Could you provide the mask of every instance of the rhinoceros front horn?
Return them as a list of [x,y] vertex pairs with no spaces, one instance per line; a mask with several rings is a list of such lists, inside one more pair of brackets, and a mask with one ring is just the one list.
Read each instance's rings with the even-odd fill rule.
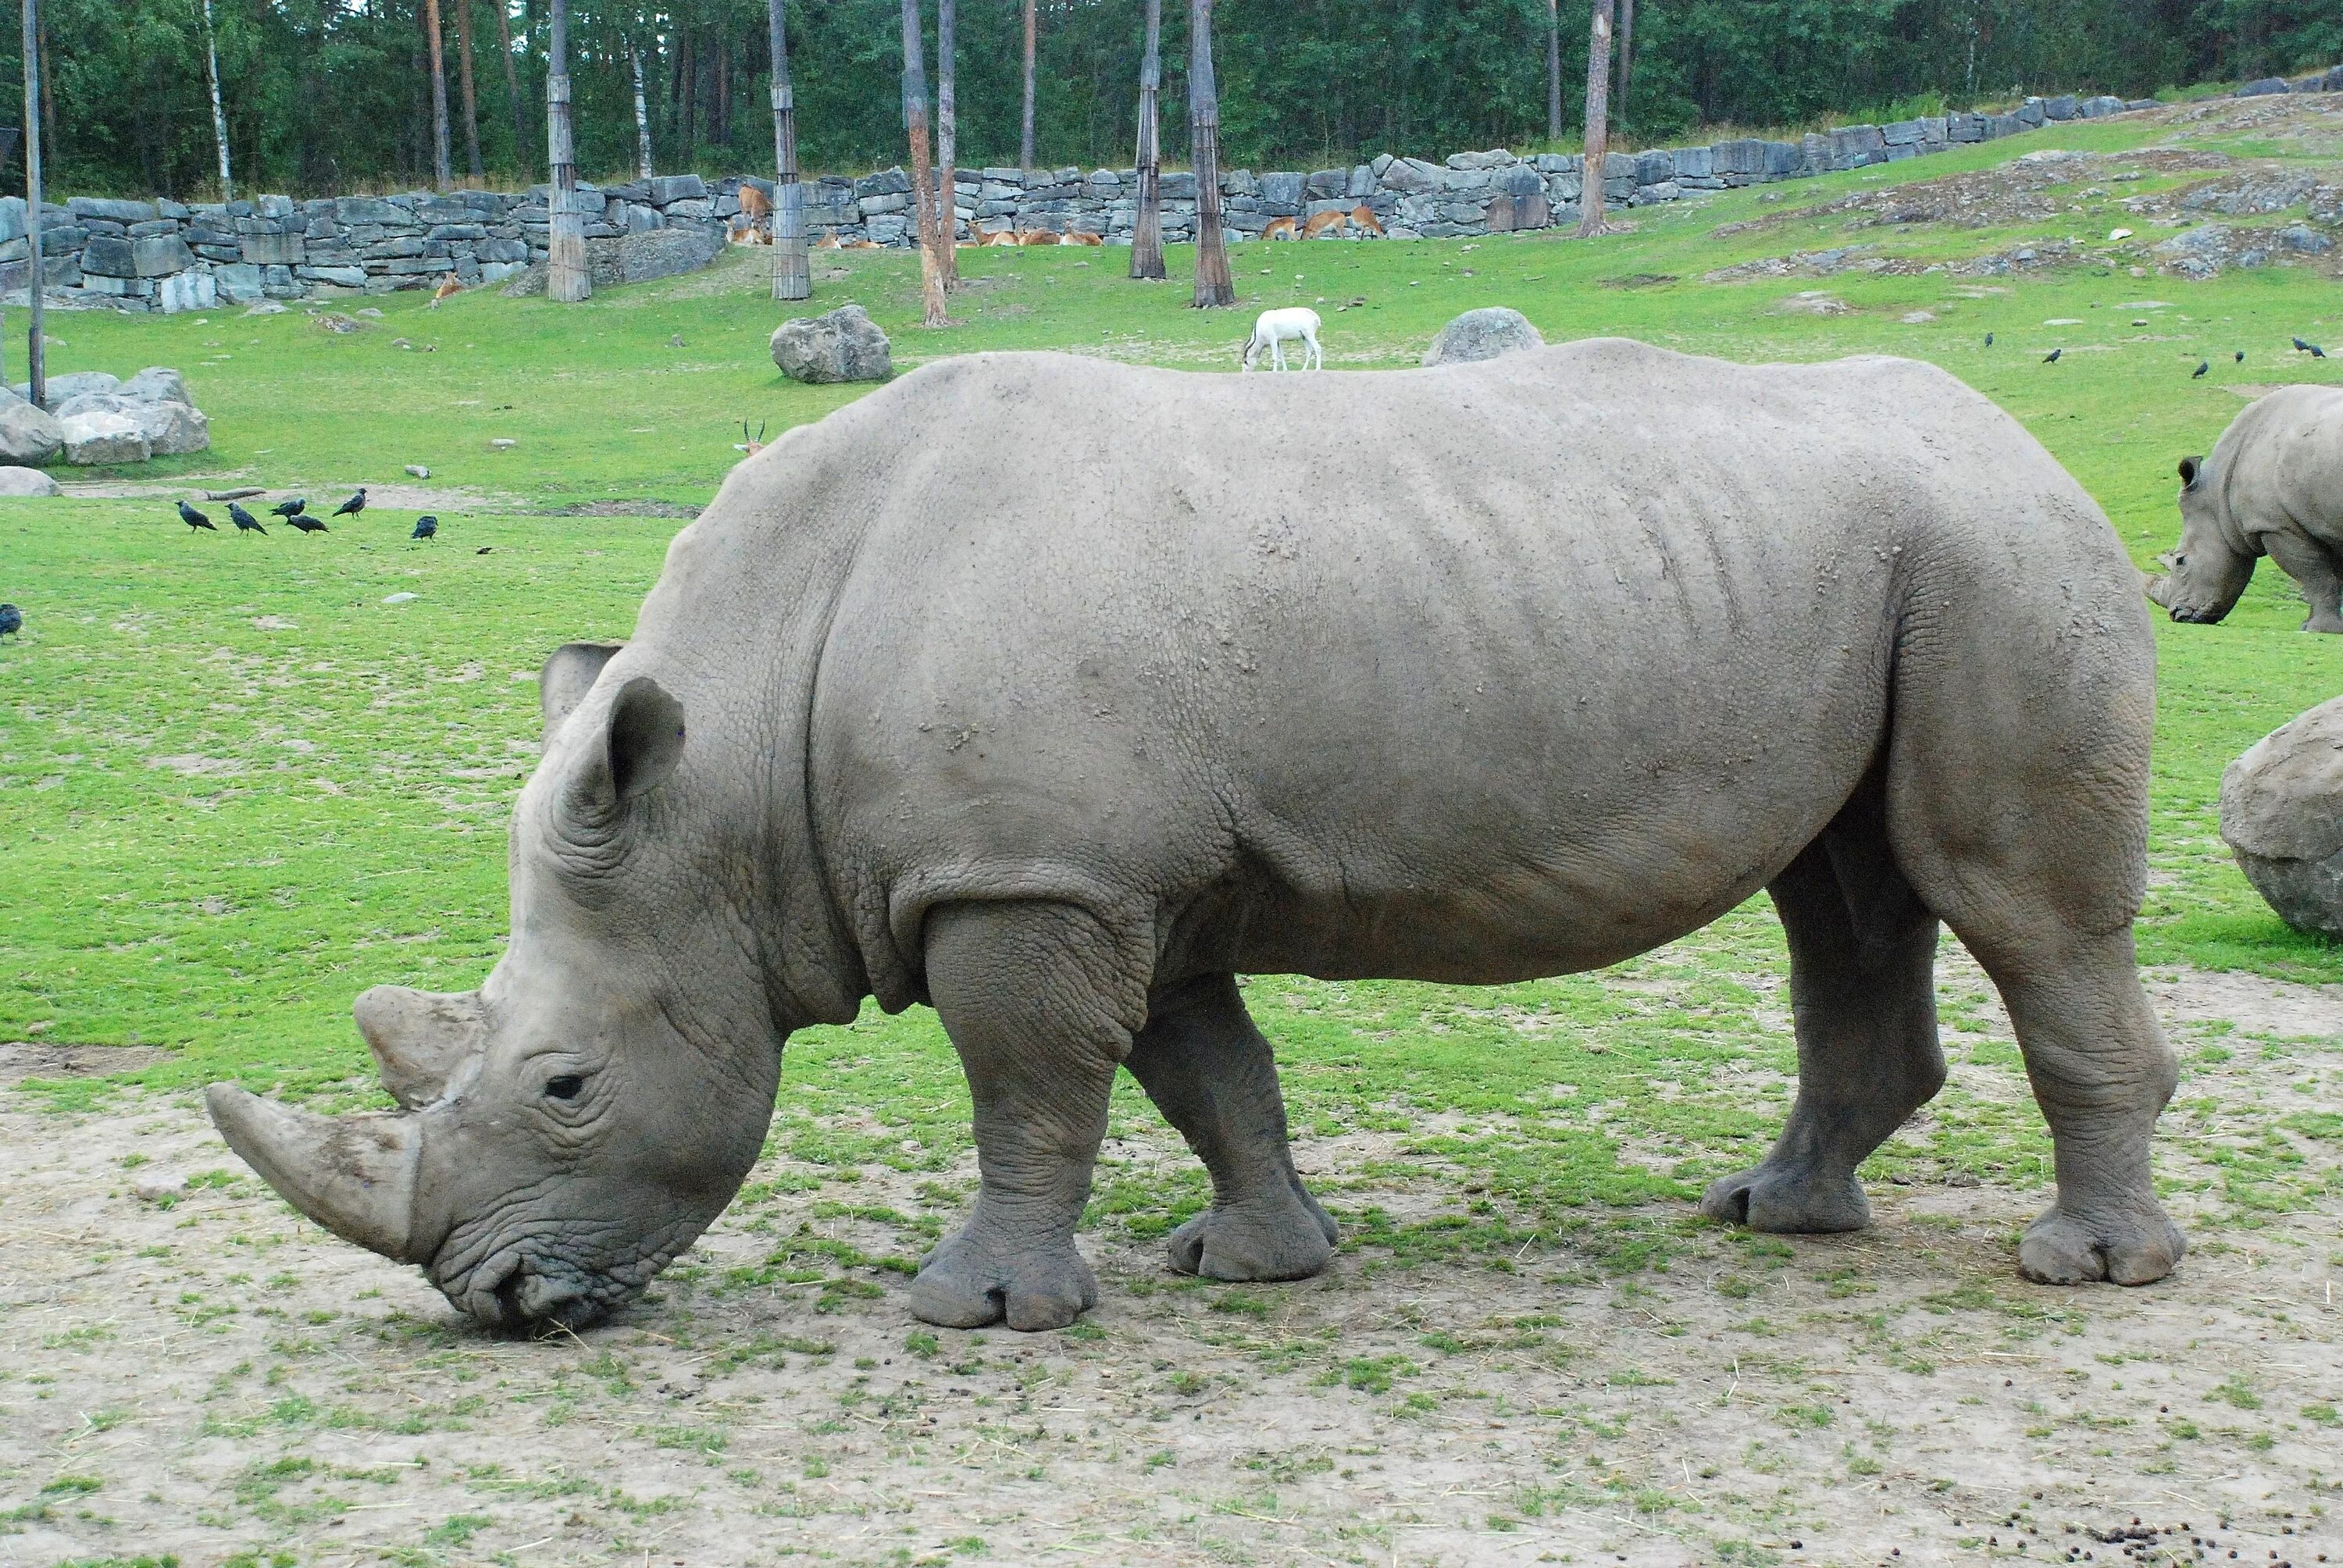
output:
[[214,1083],[206,1098],[211,1117],[232,1149],[303,1214],[344,1238],[400,1262],[420,1261],[408,1252],[422,1139],[418,1119],[400,1112],[325,1117],[257,1097],[233,1084]]

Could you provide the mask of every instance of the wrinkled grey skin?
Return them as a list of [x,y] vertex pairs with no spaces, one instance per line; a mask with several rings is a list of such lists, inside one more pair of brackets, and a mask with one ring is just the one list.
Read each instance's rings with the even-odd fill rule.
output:
[[[2019,1266],[2040,1281],[2156,1280],[2185,1250],[2149,1188],[2149,1137],[2176,1073],[2136,976],[2130,925],[2142,893],[2154,648],[2133,570],[2099,510],[2019,427],[1942,372],[1885,358],[1751,369],[1607,339],[1426,371],[1306,377],[1214,377],[1026,354],[935,362],[745,462],[682,535],[623,650],[572,645],[548,667],[548,747],[512,829],[513,941],[478,999],[370,991],[358,1014],[406,1111],[333,1122],[216,1088],[213,1109],[233,1144],[297,1204],[348,1237],[414,1262],[483,1322],[583,1323],[635,1292],[729,1200],[760,1145],[789,1031],[882,1006],[934,1005],[970,1078],[982,1181],[972,1216],[929,1257],[909,1304],[931,1323],[1061,1327],[1096,1300],[1074,1238],[1118,1066],[1129,1069],[1208,1165],[1215,1198],[1172,1240],[1174,1265],[1225,1280],[1300,1278],[1327,1263],[1335,1229],[1295,1178],[1273,1062],[1232,978],[1245,971],[1495,983],[1601,967],[1676,938],[1768,887],[1789,932],[1801,1090],[1773,1154],[1709,1189],[1707,1212],[1770,1231],[1850,1230],[1868,1219],[1857,1163],[1943,1083],[1930,979],[1939,920],[1951,925],[2000,985],[2056,1145],[2057,1199],[2022,1239]],[[1055,474],[1050,506],[1031,506],[1031,473]]]
[[2310,608],[2303,631],[2343,634],[2343,387],[2298,385],[2270,393],[2247,407],[2222,435],[2209,457],[2181,459],[2183,532],[2178,547],[2162,558],[2170,574],[2149,584],[2147,595],[2180,622],[2217,623],[2227,614],[2248,585],[2258,558],[2266,555],[2297,581]]

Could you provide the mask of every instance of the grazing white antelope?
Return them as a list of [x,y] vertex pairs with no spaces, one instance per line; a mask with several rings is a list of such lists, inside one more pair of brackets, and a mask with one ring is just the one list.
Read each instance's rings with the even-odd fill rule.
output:
[[1317,337],[1321,323],[1316,311],[1304,307],[1284,307],[1262,311],[1245,347],[1241,362],[1241,370],[1252,371],[1262,350],[1268,349],[1273,369],[1282,371],[1288,368],[1282,352],[1282,343],[1298,340],[1302,346],[1302,369],[1322,369],[1322,357]]
[[758,430],[753,437],[749,435],[747,421],[742,418],[740,425],[744,437],[744,443],[735,444],[735,449],[742,452],[749,457],[754,457],[765,447],[766,421],[760,420]]

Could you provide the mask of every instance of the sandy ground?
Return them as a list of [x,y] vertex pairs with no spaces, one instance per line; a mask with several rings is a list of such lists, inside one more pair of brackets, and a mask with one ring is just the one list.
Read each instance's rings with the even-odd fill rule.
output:
[[[1877,1186],[1875,1228],[1853,1237],[1783,1241],[1738,1235],[1666,1212],[1677,1250],[1664,1270],[1610,1276],[1589,1253],[1533,1242],[1510,1261],[1402,1267],[1371,1249],[1345,1250],[1325,1278],[1294,1286],[1229,1288],[1181,1280],[1111,1223],[1086,1237],[1105,1300],[1072,1333],[926,1332],[903,1310],[904,1274],[838,1260],[903,1255],[883,1211],[956,1213],[969,1188],[869,1167],[846,1207],[769,1158],[748,1193],[644,1305],[582,1337],[498,1342],[467,1330],[419,1277],[321,1234],[242,1173],[187,1096],[121,1096],[100,1114],[60,1115],[0,1087],[0,1565],[173,1554],[183,1563],[1592,1563],[2343,1561],[2343,1142],[2326,1129],[2343,1102],[2343,990],[2184,971],[2151,980],[2176,1040],[2236,1046],[2216,1073],[2192,1075],[2158,1163],[2197,1246],[2177,1277],[2144,1290],[2036,1288],[2014,1273],[2013,1241],[2039,1196],[1992,1185]],[[1299,1145],[1337,1214],[1465,1212],[1471,1194],[1393,1160],[1389,1135],[1351,1133]],[[2281,1153],[2312,1196],[2288,1211],[2216,1221],[2198,1177],[2246,1147]],[[1169,1135],[1119,1141],[1108,1158],[1142,1166],[1186,1160]],[[1942,985],[2004,1031],[1974,970],[1956,959]],[[2243,1118],[2272,1104],[2309,1137]],[[73,1063],[17,1054],[15,1075]],[[765,1265],[753,1289],[726,1271]]]

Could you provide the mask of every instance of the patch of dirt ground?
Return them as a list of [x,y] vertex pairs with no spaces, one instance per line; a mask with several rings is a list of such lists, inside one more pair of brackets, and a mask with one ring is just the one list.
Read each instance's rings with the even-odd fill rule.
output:
[[[319,1233],[242,1171],[187,1096],[124,1093],[93,1114],[48,1111],[19,1090],[0,1096],[0,1564],[163,1556],[188,1564],[931,1563],[1305,1563],[2199,1562],[2303,1565],[2343,1559],[2343,1333],[2334,1293],[2343,1253],[2343,990],[2177,970],[2148,978],[2190,1072],[2158,1142],[2158,1173],[2196,1247],[2176,1277],[2141,1290],[2038,1288],[2016,1275],[2013,1242],[2043,1193],[1956,1174],[1937,1184],[1875,1184],[1873,1229],[1835,1238],[1755,1238],[1652,1210],[1676,1243],[1664,1268],[1614,1274],[1591,1251],[1538,1241],[1478,1263],[1411,1264],[1350,1244],[1322,1279],[1287,1286],[1225,1287],[1181,1279],[1115,1224],[1087,1232],[1102,1304],[1068,1333],[926,1331],[903,1310],[904,1272],[867,1264],[877,1216],[963,1201],[970,1170],[950,1183],[866,1166],[841,1206],[780,1157],[643,1305],[582,1336],[503,1342],[467,1329],[419,1276]],[[1473,1195],[1407,1164],[1397,1140],[1351,1133],[1297,1145],[1335,1212],[1466,1212]],[[2006,1023],[1976,968],[1955,955],[1941,974],[1949,1030],[2006,1043]],[[2253,1158],[2290,1171],[2287,1201],[2250,1213],[2215,1199],[2224,1164]],[[1172,1171],[1189,1159],[1167,1132],[1111,1144],[1108,1164]],[[2017,1070],[1966,1060],[1956,1082],[2003,1100],[2024,1094]]]

